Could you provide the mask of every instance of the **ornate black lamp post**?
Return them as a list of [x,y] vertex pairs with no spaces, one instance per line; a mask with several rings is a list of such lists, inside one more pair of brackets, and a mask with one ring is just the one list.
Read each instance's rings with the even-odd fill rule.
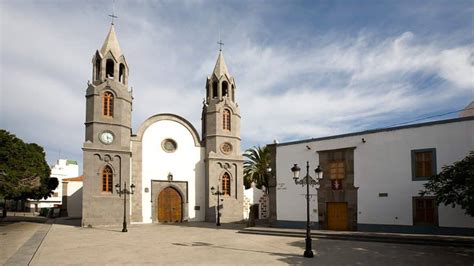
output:
[[122,232],[128,232],[127,228],[126,215],[126,201],[127,195],[134,194],[135,186],[134,184],[131,185],[129,191],[127,188],[126,182],[124,182],[124,187],[125,188],[121,189],[119,184],[116,184],[115,186],[117,194],[121,197],[122,193],[124,196],[124,206],[123,221],[123,225]]
[[219,184],[217,187],[217,192],[216,189],[213,187],[211,187],[211,194],[213,195],[217,195],[217,215],[216,226],[221,226],[220,221],[220,195],[224,195],[224,193],[219,190]]
[[323,173],[322,169],[319,165],[315,170],[316,175],[316,179],[313,179],[309,174],[309,161],[306,167],[307,171],[306,176],[301,179],[299,177],[300,173],[300,169],[296,163],[291,169],[293,173],[293,177],[295,184],[305,186],[306,184],[306,192],[307,214],[306,231],[305,248],[304,257],[310,258],[314,256],[312,250],[312,244],[310,224],[310,201],[309,186],[316,186],[316,188],[319,188],[319,182],[323,177]]

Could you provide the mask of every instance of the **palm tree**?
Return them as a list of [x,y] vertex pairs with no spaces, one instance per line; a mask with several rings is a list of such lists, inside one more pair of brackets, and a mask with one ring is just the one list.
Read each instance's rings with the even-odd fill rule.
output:
[[271,160],[270,156],[270,152],[267,146],[260,147],[260,146],[254,147],[247,149],[243,155],[246,159],[243,166],[244,168],[244,184],[246,188],[250,187],[252,182],[255,182],[258,188],[262,188],[262,185],[267,188],[266,192],[268,193],[268,184],[270,173],[267,172],[267,170],[270,166],[270,162]]

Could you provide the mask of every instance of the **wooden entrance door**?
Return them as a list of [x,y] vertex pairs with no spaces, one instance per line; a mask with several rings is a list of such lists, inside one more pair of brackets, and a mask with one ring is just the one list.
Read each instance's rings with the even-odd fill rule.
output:
[[158,221],[167,223],[170,222],[181,222],[182,218],[182,200],[180,194],[175,189],[171,187],[167,187],[159,194],[158,199],[158,211],[157,209],[158,217]]
[[348,230],[348,217],[347,202],[330,202],[328,203],[327,204],[327,214],[328,230]]

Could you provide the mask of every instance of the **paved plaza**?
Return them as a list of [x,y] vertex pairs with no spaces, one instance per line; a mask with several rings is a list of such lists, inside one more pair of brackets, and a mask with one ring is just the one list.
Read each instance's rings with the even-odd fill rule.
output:
[[231,265],[285,265],[289,264],[306,265],[474,265],[474,250],[470,248],[441,246],[433,246],[357,241],[324,239],[313,238],[314,258],[303,258],[304,240],[300,237],[288,237],[245,234],[237,233],[244,225],[232,224],[224,224],[220,229],[209,223],[186,223],[179,225],[148,224],[144,225],[129,225],[129,233],[122,233],[120,227],[86,228],[63,224],[46,224],[26,222],[14,222],[12,223],[0,223],[0,264],[13,265],[58,265],[73,264],[77,265],[104,264],[143,264],[166,265],[172,264]]

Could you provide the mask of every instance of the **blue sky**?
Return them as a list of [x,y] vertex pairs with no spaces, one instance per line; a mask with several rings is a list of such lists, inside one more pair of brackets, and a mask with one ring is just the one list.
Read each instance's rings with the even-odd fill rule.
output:
[[[422,117],[461,109],[474,99],[474,2],[468,1],[130,1],[116,0],[115,6],[117,35],[130,69],[129,84],[134,90],[134,107],[132,121],[134,132],[147,117],[160,113],[176,113],[191,121],[200,133],[200,116],[206,78],[211,72],[217,57],[219,35],[225,44],[223,48],[227,66],[236,79],[237,98],[242,114],[242,149],[270,143],[276,138],[279,142],[332,135],[388,126]],[[48,161],[52,163],[60,157],[82,161],[82,143],[84,139],[85,91],[92,72],[91,58],[101,46],[109,29],[112,1],[23,1],[3,0],[0,4],[0,85],[0,128],[6,129],[29,142],[35,142],[45,147]],[[455,113],[435,119],[453,118]]]

